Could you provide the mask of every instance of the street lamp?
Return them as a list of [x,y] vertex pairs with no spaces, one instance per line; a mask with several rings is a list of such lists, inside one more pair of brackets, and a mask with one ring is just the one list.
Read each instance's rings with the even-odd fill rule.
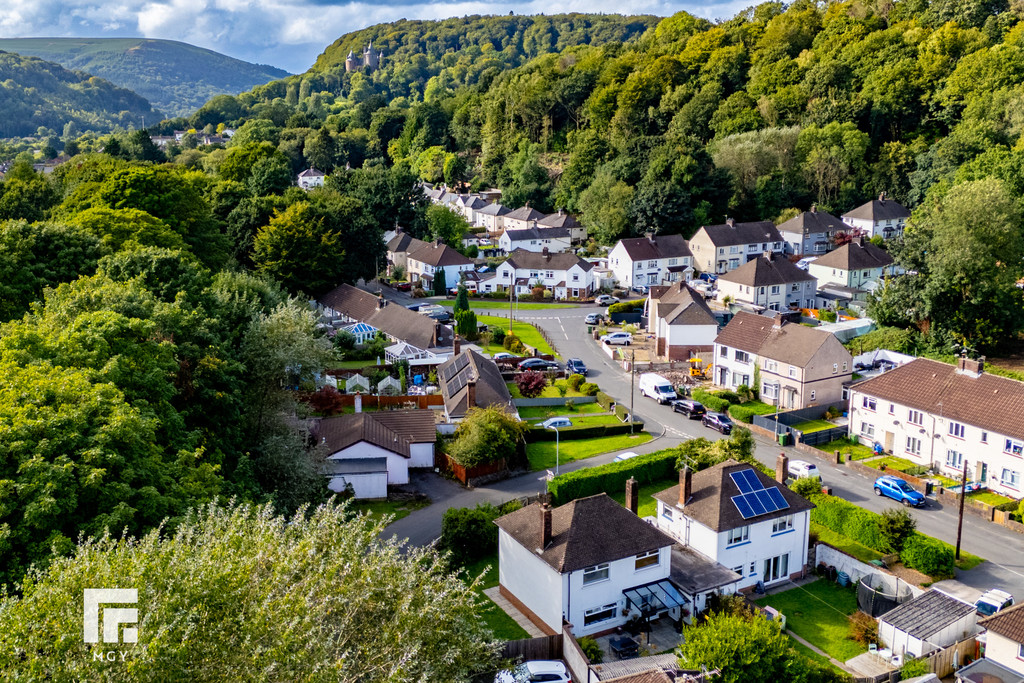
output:
[[547,428],[554,430],[556,434],[556,461],[555,476],[558,476],[559,470],[559,428],[555,426],[550,426]]

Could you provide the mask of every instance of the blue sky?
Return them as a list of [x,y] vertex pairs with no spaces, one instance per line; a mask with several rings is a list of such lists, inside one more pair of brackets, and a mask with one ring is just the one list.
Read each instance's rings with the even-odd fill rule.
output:
[[0,4],[0,37],[144,37],[180,40],[249,61],[273,65],[295,73],[305,71],[324,48],[345,33],[374,24],[401,19],[433,19],[474,14],[589,12],[670,15],[682,9],[709,19],[726,18],[757,2],[753,0],[724,0],[692,1],[636,0],[626,3],[614,0],[535,0],[523,3],[467,1],[445,2],[420,2],[416,0],[379,0],[375,2],[346,2],[342,0],[3,0]]

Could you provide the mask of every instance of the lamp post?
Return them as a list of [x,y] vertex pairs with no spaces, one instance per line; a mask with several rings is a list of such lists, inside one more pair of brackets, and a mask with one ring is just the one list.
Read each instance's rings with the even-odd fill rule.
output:
[[548,428],[553,430],[556,434],[556,459],[555,476],[558,476],[559,470],[559,428],[555,426],[549,426]]

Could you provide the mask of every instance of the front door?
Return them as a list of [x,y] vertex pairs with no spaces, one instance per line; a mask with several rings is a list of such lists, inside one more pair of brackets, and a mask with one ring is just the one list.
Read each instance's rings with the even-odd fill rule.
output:
[[788,554],[786,554],[764,560],[764,566],[763,579],[764,583],[768,583],[789,577],[788,576]]
[[977,470],[977,479],[979,483],[985,483],[987,479],[987,462],[980,462],[976,464]]
[[884,448],[886,452],[892,453],[894,444],[894,433],[886,430],[884,440]]

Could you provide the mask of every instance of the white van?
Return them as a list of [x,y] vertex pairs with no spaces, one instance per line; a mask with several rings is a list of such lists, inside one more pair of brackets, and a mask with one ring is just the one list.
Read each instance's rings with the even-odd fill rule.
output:
[[665,404],[678,398],[676,392],[669,381],[660,375],[653,373],[645,373],[640,375],[639,382],[639,389],[641,394],[657,400],[660,404]]
[[815,464],[800,460],[793,460],[788,462],[788,472],[790,476],[796,479],[807,478],[814,478],[821,479],[819,470]]

